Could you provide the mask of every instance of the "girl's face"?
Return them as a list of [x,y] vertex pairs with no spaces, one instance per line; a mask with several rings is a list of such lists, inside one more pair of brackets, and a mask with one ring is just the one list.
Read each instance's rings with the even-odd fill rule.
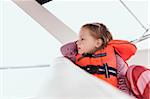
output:
[[101,46],[102,44],[102,40],[101,39],[97,39],[93,37],[90,33],[90,30],[86,28],[81,28],[79,35],[79,41],[78,39],[77,44],[78,54],[91,53],[95,52],[97,48]]

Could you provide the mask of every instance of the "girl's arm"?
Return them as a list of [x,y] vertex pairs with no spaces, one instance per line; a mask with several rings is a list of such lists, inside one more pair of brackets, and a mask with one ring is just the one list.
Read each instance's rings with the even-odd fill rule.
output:
[[62,46],[61,48],[61,52],[64,57],[66,57],[72,61],[75,62],[75,57],[77,53],[77,50],[76,41],[74,42],[68,43]]

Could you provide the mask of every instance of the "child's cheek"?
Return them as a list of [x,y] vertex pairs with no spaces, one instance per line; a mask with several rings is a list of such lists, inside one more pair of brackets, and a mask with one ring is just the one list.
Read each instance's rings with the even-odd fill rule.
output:
[[78,54],[82,54],[83,53],[81,49],[79,51],[78,49]]

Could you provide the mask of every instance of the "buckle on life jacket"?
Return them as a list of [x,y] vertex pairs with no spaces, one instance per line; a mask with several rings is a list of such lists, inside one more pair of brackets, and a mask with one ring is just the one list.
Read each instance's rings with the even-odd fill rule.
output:
[[84,69],[86,71],[91,74],[105,74],[106,79],[107,78],[110,78],[110,75],[115,76],[117,76],[117,69],[116,69],[112,67],[108,66],[107,62],[106,64],[103,64],[103,66],[96,65],[98,66],[93,65],[89,65],[82,67],[84,66],[80,66],[80,68]]

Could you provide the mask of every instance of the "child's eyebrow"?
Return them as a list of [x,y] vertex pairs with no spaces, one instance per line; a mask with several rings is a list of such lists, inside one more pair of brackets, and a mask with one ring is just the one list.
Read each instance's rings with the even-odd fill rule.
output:
[[84,38],[83,34],[81,37],[82,38]]
[[79,37],[83,37],[83,35],[79,35]]

